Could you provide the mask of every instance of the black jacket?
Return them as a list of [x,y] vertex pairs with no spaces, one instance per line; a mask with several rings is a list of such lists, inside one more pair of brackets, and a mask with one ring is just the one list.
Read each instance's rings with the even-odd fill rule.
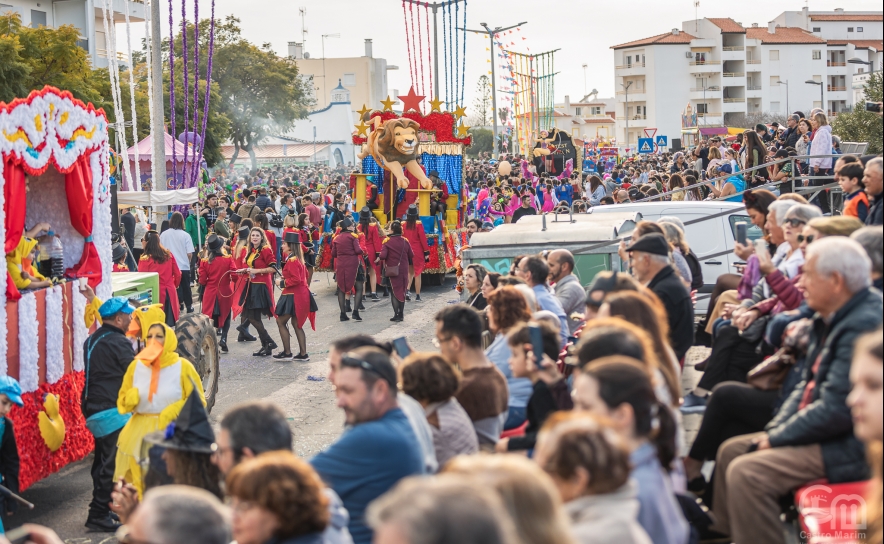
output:
[[[846,400],[851,388],[849,376],[855,342],[861,334],[874,330],[882,324],[882,298],[879,292],[866,288],[859,292],[835,314],[828,324],[818,313],[814,316],[803,380],[793,389],[766,429],[773,447],[820,444],[827,478],[832,483],[862,480],[869,477],[864,445],[854,436],[851,414]],[[799,411],[799,406],[807,386],[810,381],[815,382],[809,404]]]
[[680,361],[693,344],[694,336],[694,312],[690,294],[675,271],[670,265],[660,271],[647,286],[659,297],[667,312],[670,332],[670,343]]
[[134,349],[122,330],[105,323],[89,337],[84,344],[84,356],[86,381],[81,400],[81,409],[86,418],[94,414],[117,406],[117,400],[124,376],[135,355]]
[[120,216],[120,221],[123,228],[123,235],[127,245],[131,249],[135,247],[134,240],[134,234],[136,226],[136,221],[134,216],[130,213],[125,213]]
[[692,276],[691,289],[698,290],[704,286],[704,282],[701,265],[695,253],[691,250],[684,256],[686,260]]
[[870,198],[870,205],[865,222],[866,225],[880,225],[884,224],[884,207],[882,207],[882,202],[884,202],[884,193]]
[[783,148],[790,147],[794,148],[800,136],[797,126],[794,128],[789,128],[784,135],[783,141],[784,139]]
[[262,213],[266,211],[267,208],[271,208],[275,210],[274,202],[266,195],[259,195],[256,199],[255,203]]
[[[2,437],[2,444],[0,444],[0,475],[2,475],[3,480],[2,484],[16,494],[19,492],[19,473],[20,463],[12,421],[7,418]],[[6,509],[9,511],[14,511],[17,504],[13,499],[6,502]]]

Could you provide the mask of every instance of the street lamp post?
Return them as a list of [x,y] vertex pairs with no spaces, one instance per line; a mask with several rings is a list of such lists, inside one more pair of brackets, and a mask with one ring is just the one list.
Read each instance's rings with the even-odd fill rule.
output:
[[588,65],[584,63],[582,66],[584,74],[584,98],[587,94],[587,69]]
[[820,107],[824,112],[828,113],[827,109],[824,105],[824,81],[806,80],[805,83],[812,85],[818,85],[820,88],[820,94],[821,102],[820,100],[821,105]]
[[787,111],[787,115],[791,115],[789,105],[789,85],[788,80],[784,81],[777,81],[778,84],[784,84],[786,87],[786,99],[787,103],[786,107]]
[[707,124],[708,104],[706,97],[706,91],[707,87],[705,78],[702,79],[703,87],[703,91],[704,97],[703,96],[704,107],[703,122],[704,128]]
[[494,111],[494,115],[492,115],[493,123],[493,148],[496,154],[498,151],[498,130],[497,117],[496,94],[495,57],[494,36],[499,33],[527,24],[527,22],[523,22],[503,28],[499,27],[492,29],[485,23],[480,23],[484,30],[473,30],[457,27],[458,29],[475,33],[486,34],[488,35],[490,42],[491,70],[492,70],[492,107]]
[[335,33],[333,34],[324,34],[321,36],[322,46],[322,55],[323,77],[323,97],[324,101],[327,97],[326,80],[325,60],[324,49],[324,40],[327,38],[340,38],[340,33]]
[[626,145],[628,150],[629,142],[629,121],[628,98],[628,90],[632,83],[632,81],[628,81],[624,86],[624,84],[620,84],[625,90],[625,108],[624,115],[626,122],[625,135]]
[[438,10],[447,6],[453,6],[461,2],[466,2],[466,0],[449,0],[445,2],[438,2],[430,3],[417,0],[404,0],[404,2],[424,7],[432,10],[433,16],[433,24],[434,76],[434,98],[439,98],[439,67],[438,60],[439,58],[438,51],[437,14]]

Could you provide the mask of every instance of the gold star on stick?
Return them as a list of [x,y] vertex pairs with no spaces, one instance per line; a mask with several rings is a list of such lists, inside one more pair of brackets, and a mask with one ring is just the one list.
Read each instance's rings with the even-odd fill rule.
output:
[[436,112],[441,112],[441,105],[445,102],[436,97],[430,101],[431,108],[431,112],[435,111]]
[[383,111],[393,111],[393,105],[395,104],[395,100],[391,100],[389,94],[386,99],[381,101],[384,107]]
[[466,114],[465,109],[467,108],[461,107],[463,106],[458,106],[453,113],[458,119],[465,117]]
[[367,137],[368,133],[369,125],[365,124],[362,120],[358,125],[354,125],[358,132],[358,135]]
[[464,125],[462,121],[461,124],[457,127],[458,137],[459,138],[465,138],[469,135],[468,130],[472,127]]
[[358,114],[360,119],[364,119],[366,114],[371,112],[372,110],[369,108],[364,104],[363,103],[362,109],[358,110],[357,111]]

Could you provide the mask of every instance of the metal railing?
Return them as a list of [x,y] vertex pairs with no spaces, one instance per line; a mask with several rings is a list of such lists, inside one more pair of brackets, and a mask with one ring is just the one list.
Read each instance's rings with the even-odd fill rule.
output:
[[645,66],[645,62],[643,62],[637,63],[639,62],[625,65],[615,66],[615,69],[621,69],[640,68],[644,68]]
[[762,90],[762,87],[759,85],[750,85],[746,87],[747,90],[752,91],[758,91]]
[[708,117],[719,117],[722,115],[721,112],[708,112],[704,113],[696,113],[697,117],[701,118]]
[[846,62],[840,61],[833,61],[829,60],[828,62],[827,60],[827,66],[830,67],[842,67],[846,66]]
[[745,50],[745,46],[724,46],[723,48],[722,46],[722,51],[743,51]]
[[844,86],[840,86],[828,85],[827,88],[828,91],[846,91],[848,87]]
[[761,64],[761,60],[759,59],[747,59],[746,62],[748,64]]
[[725,72],[721,75],[723,75],[723,77],[745,77],[745,72]]
[[705,61],[691,61],[689,62],[689,66],[695,66],[716,65],[720,65],[722,61],[718,60],[707,60]]
[[705,89],[701,87],[699,88],[695,87],[690,89],[691,92],[720,92],[722,87],[718,86],[713,86],[711,87],[706,87]]
[[745,97],[741,97],[739,98],[724,98],[723,101],[725,103],[744,103],[745,101]]

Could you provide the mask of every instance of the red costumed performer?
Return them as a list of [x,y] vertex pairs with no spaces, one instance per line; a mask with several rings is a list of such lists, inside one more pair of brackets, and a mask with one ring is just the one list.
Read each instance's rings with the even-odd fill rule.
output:
[[139,260],[138,267],[138,272],[156,272],[159,276],[159,301],[165,313],[165,323],[173,328],[179,316],[179,304],[177,291],[181,278],[181,273],[170,252],[161,245],[159,233],[149,230],[145,235],[143,253]]
[[[276,318],[284,350],[272,357],[276,359],[293,359],[299,361],[309,361],[309,356],[306,351],[306,339],[303,328],[308,317],[315,332],[315,305],[307,285],[307,270],[303,261],[301,240],[299,234],[294,232],[284,235],[282,251],[286,257],[282,269],[282,277],[281,286],[283,290],[276,307]],[[293,319],[293,326],[299,347],[299,354],[293,356],[290,349],[290,336],[287,326],[288,321]]]
[[359,307],[362,301],[365,277],[365,271],[363,263],[363,250],[360,246],[357,235],[354,231],[354,223],[351,218],[346,217],[340,223],[341,229],[340,233],[336,234],[331,244],[336,283],[338,287],[337,295],[339,304],[341,321],[348,321],[346,306],[348,295],[355,285],[356,291],[355,307],[353,309],[352,318],[357,321],[362,321],[359,312]]
[[[275,271],[276,258],[266,238],[263,229],[254,226],[249,233],[248,243],[245,248],[245,267],[235,271],[242,276],[237,280],[236,299],[239,305],[233,309],[236,314],[240,311],[257,331],[263,347],[252,356],[263,356],[270,355],[277,345],[266,331],[262,322],[263,316],[274,317],[274,308],[272,275]],[[241,324],[237,328],[241,333],[245,328]]]
[[222,330],[219,346],[223,353],[228,353],[227,338],[230,325],[233,297],[233,291],[231,281],[233,271],[237,269],[234,259],[226,252],[223,238],[211,233],[206,241],[208,256],[200,260],[198,271],[199,284],[204,287],[201,303],[201,312],[212,319],[215,327]]
[[370,223],[372,213],[368,207],[363,207],[359,213],[359,223],[357,226],[357,231],[360,235],[360,244],[370,265],[368,269],[371,289],[371,293],[369,297],[373,300],[379,300],[377,293],[377,285],[380,274],[380,265],[376,263],[377,254],[381,251],[382,243],[382,238],[378,226]]
[[[415,288],[416,300],[421,301],[420,295],[421,285],[421,275],[429,258],[430,249],[427,240],[423,225],[419,219],[417,207],[413,204],[408,207],[406,218],[406,222],[403,228],[403,237],[408,241],[415,256],[413,264],[409,269],[409,286],[413,278]],[[407,292],[406,294],[406,300],[411,300]]]
[[402,235],[403,230],[402,225],[399,221],[394,221],[391,226],[391,235],[383,241],[382,249],[377,259],[378,263],[383,263],[384,274],[389,281],[392,293],[391,300],[394,311],[394,317],[390,320],[396,322],[403,321],[404,307],[409,280],[406,267],[412,266],[415,257],[410,244]]

